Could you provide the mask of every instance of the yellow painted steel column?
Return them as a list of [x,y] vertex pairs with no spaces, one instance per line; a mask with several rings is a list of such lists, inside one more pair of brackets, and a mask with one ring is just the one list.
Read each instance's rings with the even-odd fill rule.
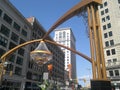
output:
[[97,79],[101,79],[101,73],[102,75],[101,71],[100,62],[99,52],[98,45],[99,47],[98,42],[98,40],[96,32],[96,21],[95,12],[95,8],[92,4],[91,6],[92,18],[92,19],[93,33],[94,37],[95,51],[96,60],[97,68],[96,66],[97,70],[97,77],[98,75]]
[[2,63],[0,63],[0,85],[2,85],[3,78],[4,70],[4,63],[6,58],[4,57],[2,61]]
[[95,57],[94,48],[93,36],[93,32],[91,28],[92,28],[91,21],[92,23],[91,18],[90,8],[91,7],[87,6],[88,18],[88,22],[89,34],[90,42],[90,46],[91,50],[90,48],[91,52],[91,57],[92,65],[93,79],[96,79],[96,68],[94,58],[95,60],[94,55]]
[[4,68],[1,62],[0,67],[0,85],[2,85],[3,74],[3,70]]
[[106,70],[105,61],[104,52],[102,38],[102,33],[100,27],[100,22],[99,11],[97,9],[96,14],[98,26],[98,34],[100,46],[100,50],[101,60],[102,68],[101,66],[102,70],[102,73],[103,77],[102,77],[105,81],[107,79]]

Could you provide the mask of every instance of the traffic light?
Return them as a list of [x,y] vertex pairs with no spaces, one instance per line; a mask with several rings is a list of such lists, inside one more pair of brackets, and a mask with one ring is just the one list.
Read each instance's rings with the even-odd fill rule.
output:
[[48,65],[48,70],[51,71],[52,71],[53,67],[53,65],[51,64]]

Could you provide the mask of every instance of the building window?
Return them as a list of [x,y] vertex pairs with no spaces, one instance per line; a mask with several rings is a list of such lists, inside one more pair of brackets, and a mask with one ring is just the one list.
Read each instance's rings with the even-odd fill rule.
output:
[[58,35],[56,34],[55,36],[57,41]]
[[0,56],[2,56],[6,51],[1,48],[0,49]]
[[65,30],[63,33],[63,38],[67,37],[66,36]]
[[109,12],[108,7],[106,10],[105,8],[105,13],[108,13]]
[[5,13],[3,19],[8,23],[11,25],[12,23],[12,19],[6,14]]
[[114,40],[110,40],[110,45],[113,46],[114,44]]
[[101,15],[104,15],[104,11],[101,11]]
[[108,37],[107,33],[104,33],[104,38],[107,38]]
[[41,30],[38,30],[38,33],[41,38],[42,35]]
[[109,28],[111,28],[111,23],[108,23],[107,26]]
[[104,2],[104,6],[107,6],[109,4],[106,2]]
[[2,16],[2,12],[3,12],[0,8],[0,18]]
[[36,33],[33,32],[32,35],[35,39],[37,35],[36,34]]
[[15,55],[13,54],[11,54],[9,60],[9,61],[14,62],[15,60]]
[[0,31],[1,33],[8,37],[9,37],[10,32],[10,28],[9,30],[6,26],[2,25]]
[[0,37],[0,45],[4,46],[5,48],[7,46],[8,40],[1,36]]
[[115,76],[119,76],[119,70],[115,70]]
[[103,25],[103,30],[106,30],[106,25]]
[[115,63],[116,65],[117,60],[115,57],[113,60],[114,65]]
[[19,44],[25,43],[26,41],[20,38],[20,40]]
[[105,22],[105,18],[102,18],[102,22]]
[[25,29],[29,29],[28,28],[25,24],[24,27]]
[[15,22],[14,21],[13,27],[18,31],[20,31],[20,26]]
[[26,37],[27,37],[27,32],[26,31],[22,29],[22,30],[21,34]]
[[13,32],[12,31],[11,39],[16,42],[18,42],[19,36]]
[[15,74],[17,75],[21,75],[22,71],[23,70],[19,67],[15,67]]
[[119,5],[120,4],[120,0],[118,0]]
[[[27,79],[32,79],[32,73],[28,71],[26,76]],[[31,83],[30,83],[31,84]],[[31,85],[30,85],[31,86]]]
[[111,63],[111,59],[107,60],[109,62],[107,63]]
[[116,54],[116,53],[115,49],[111,49],[112,55]]
[[106,16],[106,20],[110,20],[110,16]]
[[59,32],[59,38],[62,38],[62,34],[63,33]]
[[107,56],[110,56],[110,50],[107,50],[106,52]]
[[102,5],[101,3],[100,8],[103,8],[103,4]]
[[25,50],[21,48],[18,50],[18,54],[24,56],[24,52]]
[[109,59],[108,61],[107,59],[108,65],[111,65],[111,59]]
[[107,40],[105,43],[106,48],[107,47],[109,46],[109,42]]
[[12,64],[8,64],[6,68],[6,71],[13,71],[13,65]]
[[20,65],[24,64],[23,63],[23,58],[22,58],[18,56],[17,59],[16,63]]
[[9,44],[9,49],[11,49],[17,46],[17,45],[11,42]]
[[111,76],[115,75],[113,73],[113,71],[109,71],[109,75]]
[[109,32],[109,37],[113,36],[112,31]]

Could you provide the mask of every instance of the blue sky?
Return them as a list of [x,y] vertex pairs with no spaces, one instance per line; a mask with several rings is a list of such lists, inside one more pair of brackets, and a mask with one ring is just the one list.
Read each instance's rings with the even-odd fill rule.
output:
[[[47,31],[56,21],[57,20],[66,12],[71,8],[76,5],[76,4],[80,2],[80,0],[10,0],[11,3],[22,13],[25,18],[33,16],[37,18],[37,19],[40,23],[46,30]],[[85,27],[84,19],[83,18],[79,16],[76,16],[68,20],[58,27],[59,28],[71,27],[75,36],[76,40],[76,50],[81,52],[88,56],[90,56],[90,48],[88,35],[87,30]],[[87,77],[91,76],[91,63],[86,60],[83,58],[77,55],[76,54],[77,68],[77,77],[80,78]],[[79,83],[83,85],[84,85],[82,80],[81,82],[79,79]],[[50,35],[53,37],[54,33],[53,31]]]

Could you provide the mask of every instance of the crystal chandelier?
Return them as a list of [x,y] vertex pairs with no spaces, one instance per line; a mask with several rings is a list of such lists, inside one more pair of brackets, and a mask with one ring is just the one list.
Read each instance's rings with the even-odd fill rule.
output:
[[31,57],[33,60],[35,62],[40,65],[43,64],[47,63],[48,61],[52,59],[52,54],[48,49],[44,41],[41,41],[40,43],[34,51],[30,52]]

